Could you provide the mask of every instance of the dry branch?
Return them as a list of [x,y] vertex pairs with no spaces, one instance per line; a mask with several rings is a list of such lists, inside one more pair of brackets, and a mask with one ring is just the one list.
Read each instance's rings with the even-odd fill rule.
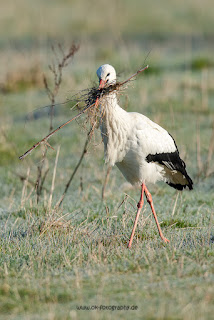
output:
[[[45,75],[43,76],[43,80],[46,91],[51,103],[50,108],[50,126],[49,131],[53,131],[53,124],[54,108],[56,97],[59,91],[62,81],[63,70],[69,63],[79,48],[79,46],[77,46],[73,43],[69,49],[67,54],[65,54],[60,43],[58,46],[59,51],[58,54],[53,45],[52,47],[52,51],[56,60],[49,65],[49,69],[53,76],[53,83],[52,88],[49,84],[47,79]],[[37,170],[36,188],[37,200],[37,204],[40,198],[47,175],[49,169],[43,172],[45,163],[45,160],[47,160],[47,147],[43,155],[43,161],[38,165]],[[53,149],[49,143],[45,139],[44,143],[46,147],[48,146]]]
[[87,152],[87,148],[92,136],[94,129],[96,125],[96,120],[90,129],[87,135],[87,136],[83,150],[79,160],[74,170],[65,187],[65,189],[60,199],[56,205],[56,208],[58,208],[62,203],[70,185],[84,157]]
[[104,182],[103,184],[101,198],[102,196],[102,201],[104,200],[105,196],[105,192],[106,188],[109,178],[112,168],[110,165],[107,169]]
[[44,85],[46,89],[47,94],[51,102],[50,119],[50,131],[54,130],[53,129],[53,116],[55,101],[57,95],[59,91],[62,80],[63,69],[68,66],[68,65],[75,54],[79,49],[79,45],[75,45],[73,42],[66,55],[63,49],[61,44],[58,44],[58,48],[60,52],[61,56],[61,60],[60,58],[56,51],[54,46],[52,46],[52,50],[56,61],[49,65],[49,69],[53,75],[54,80],[54,84],[52,89],[51,90],[46,77],[44,74],[43,79]]
[[[13,174],[20,178],[21,181],[23,182],[27,180],[28,184],[30,184],[35,187],[35,181],[34,181],[30,179],[28,179],[28,177],[24,175],[18,173],[14,171],[12,171]],[[44,187],[44,188],[48,193],[49,191],[48,189]]]
[[[80,98],[76,97],[76,101],[80,102],[84,102],[85,108],[84,106],[83,110],[71,119],[70,119],[51,132],[45,137],[34,145],[22,155],[18,158],[21,160],[23,159],[42,143],[47,143],[47,140],[62,128],[74,120],[75,120],[85,113],[93,107],[97,108],[98,104],[98,101],[105,97],[107,95],[113,92],[119,92],[124,86],[126,84],[130,81],[140,73],[149,68],[148,64],[147,66],[139,70],[123,82],[118,82],[114,84],[106,86],[105,87],[100,89],[94,87],[90,89],[84,90],[83,90],[81,96],[80,94]],[[72,100],[70,100],[65,101],[68,102]]]
[[50,210],[51,207],[53,194],[55,181],[56,173],[56,171],[58,160],[60,148],[60,145],[57,150],[56,158],[55,160],[55,164],[53,172],[52,182],[50,194],[49,199],[48,206]]
[[[43,143],[47,143],[47,140],[54,134],[62,128],[74,120],[78,118],[83,114],[90,108],[88,107],[89,108],[85,109],[78,114],[76,116],[71,119],[70,119],[51,132],[45,137],[34,145],[27,151],[21,156],[18,158],[21,160],[27,156],[29,154],[36,148],[41,144]],[[94,104],[90,106],[90,107],[94,106],[95,102]]]

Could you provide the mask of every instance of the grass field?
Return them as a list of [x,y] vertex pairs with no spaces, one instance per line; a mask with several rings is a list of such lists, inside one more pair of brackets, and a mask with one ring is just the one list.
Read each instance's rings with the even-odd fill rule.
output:
[[[89,1],[19,1],[19,6],[10,0],[0,4],[0,131],[0,310],[0,319],[199,319],[213,319],[214,309],[214,229],[213,224],[214,182],[213,178],[214,166],[214,78],[213,37],[214,23],[211,0],[201,1],[187,0],[181,2],[165,0],[158,6],[156,1]],[[64,101],[80,90],[87,88],[97,83],[96,70],[103,62],[114,65],[122,81],[143,65],[149,64],[150,68],[133,82],[120,97],[120,104],[128,110],[141,112],[168,130],[174,137],[194,183],[194,191],[179,193],[162,183],[150,187],[158,217],[165,235],[171,242],[167,245],[163,244],[159,237],[154,220],[146,203],[140,219],[131,251],[127,249],[127,243],[133,226],[140,190],[127,184],[116,167],[111,171],[103,202],[101,195],[107,169],[103,159],[103,147],[98,129],[60,208],[55,207],[81,155],[88,131],[84,117],[62,129],[49,141],[55,150],[48,149],[45,168],[50,169],[38,204],[34,185],[44,149],[38,148],[22,162],[17,158],[49,132],[48,108],[39,108],[50,103],[43,84],[43,72],[52,81],[48,66],[55,57],[50,45],[60,43],[67,49],[74,40],[81,45],[72,62],[64,71],[57,101]],[[69,104],[55,107],[54,128],[58,126],[74,115]],[[59,153],[58,161],[55,166],[57,149]],[[56,174],[53,186],[54,169]],[[50,200],[51,185],[53,192]]]

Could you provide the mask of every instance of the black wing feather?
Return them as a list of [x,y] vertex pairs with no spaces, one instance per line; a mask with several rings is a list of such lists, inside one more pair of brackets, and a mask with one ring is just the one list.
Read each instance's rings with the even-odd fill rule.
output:
[[184,175],[187,181],[187,185],[178,184],[174,184],[170,182],[167,182],[170,186],[175,188],[176,189],[181,190],[187,186],[188,186],[191,191],[193,188],[193,182],[191,178],[189,176],[186,171],[186,166],[183,160],[180,158],[178,149],[177,148],[176,144],[175,143],[176,148],[176,152],[167,153],[163,153],[149,154],[146,158],[147,162],[156,162],[166,167],[171,171],[175,170],[180,172],[180,173]]

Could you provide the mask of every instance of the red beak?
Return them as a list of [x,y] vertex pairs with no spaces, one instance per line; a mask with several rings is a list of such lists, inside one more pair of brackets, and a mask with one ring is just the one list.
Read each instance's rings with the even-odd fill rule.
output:
[[[103,88],[105,85],[106,83],[107,82],[101,79],[99,83],[99,89]],[[95,106],[97,107],[99,102],[99,98],[97,97],[95,102]]]
[[105,85],[106,83],[107,82],[101,79],[99,83],[99,89],[103,88]]

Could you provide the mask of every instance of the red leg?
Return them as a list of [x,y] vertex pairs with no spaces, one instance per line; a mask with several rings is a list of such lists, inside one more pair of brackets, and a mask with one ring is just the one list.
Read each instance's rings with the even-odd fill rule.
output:
[[141,209],[142,209],[144,201],[143,198],[144,194],[145,186],[146,185],[142,184],[141,196],[137,206],[138,208],[137,214],[136,215],[134,224],[130,239],[128,244],[128,248],[131,248],[132,243],[135,231],[139,217]]
[[148,190],[146,186],[145,185],[144,190],[145,194],[147,199],[147,201],[150,205],[152,212],[154,216],[155,221],[159,232],[159,234],[161,238],[165,243],[170,242],[167,238],[164,237],[158,221],[156,213],[154,207],[152,197]]

